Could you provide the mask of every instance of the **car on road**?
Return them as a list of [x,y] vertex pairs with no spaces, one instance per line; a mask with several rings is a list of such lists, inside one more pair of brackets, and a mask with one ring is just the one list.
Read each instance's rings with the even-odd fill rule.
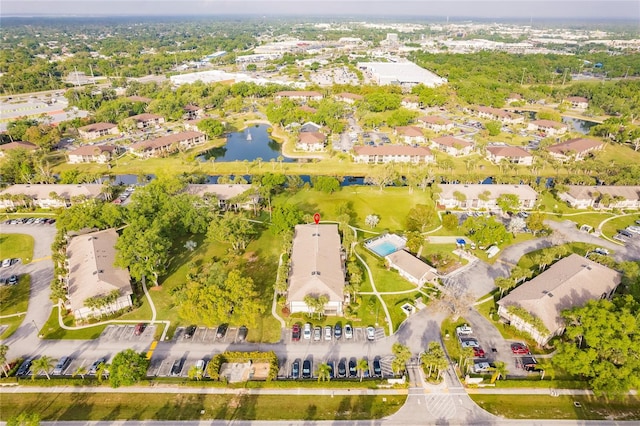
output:
[[486,355],[484,350],[480,347],[473,347],[474,357],[479,358],[484,358],[485,356]]
[[7,258],[2,261],[1,267],[5,268],[6,267],[10,267],[11,265],[11,259]]
[[525,355],[530,354],[529,348],[524,344],[522,343],[512,343],[510,346],[511,350],[513,354],[521,355]]
[[292,370],[291,375],[293,379],[297,379],[300,378],[300,360],[298,359],[294,361],[292,365]]
[[342,335],[342,328],[340,324],[336,324],[334,328],[334,336],[336,339],[340,339]]
[[366,328],[367,338],[370,341],[374,341],[375,339],[375,328],[371,326],[370,326]]
[[355,358],[351,358],[348,365],[349,367],[349,376],[352,377],[356,377],[357,375],[357,363]]
[[301,332],[300,329],[300,325],[296,323],[292,327],[292,341],[299,341],[300,339]]
[[193,337],[195,333],[197,328],[196,325],[192,325],[186,328],[184,338],[185,338],[189,339]]
[[138,323],[135,328],[134,333],[134,335],[141,335],[144,331],[146,327],[146,324],[144,323]]
[[179,359],[176,359],[173,363],[170,372],[171,376],[176,376],[180,375],[181,372],[183,367],[184,361],[183,357]]
[[350,324],[346,324],[344,328],[344,334],[346,339],[352,339],[353,337],[353,330],[351,325]]
[[245,341],[248,333],[248,328],[244,325],[239,328],[237,336],[237,340],[238,342],[242,342]]
[[11,275],[7,281],[7,284],[10,285],[15,285],[18,283],[19,279],[20,278],[16,275]]
[[308,379],[312,377],[312,364],[311,360],[307,359],[303,362],[302,371],[302,378],[304,379]]
[[224,338],[227,332],[228,328],[228,324],[220,324],[222,325],[218,326],[216,333],[216,338],[220,339]]
[[347,372],[346,367],[347,364],[346,359],[344,359],[344,358],[340,360],[338,364],[337,377],[342,378],[346,377]]
[[52,372],[52,375],[62,375],[67,367],[68,367],[71,361],[71,358],[67,356],[63,356],[65,357],[60,358],[56,364]]
[[312,326],[310,323],[306,323],[304,326],[303,333],[303,337],[306,341],[307,340],[311,339],[312,331]]
[[91,365],[88,370],[88,374],[92,374],[93,375],[97,374],[98,369],[101,365],[106,363],[106,359],[104,358],[99,358],[98,360],[94,361]]
[[465,325],[457,327],[456,329],[456,333],[459,335],[471,335],[473,332],[472,328],[469,326],[465,324]]
[[17,377],[27,376],[29,374],[33,360],[33,358],[27,358],[20,366],[17,371],[16,374]]
[[324,339],[328,341],[332,340],[333,331],[333,327],[329,325],[327,325],[326,327],[325,325]]
[[314,326],[313,340],[316,341],[317,341],[321,340],[322,330],[320,326],[316,326],[315,328]]
[[375,357],[373,363],[373,376],[376,377],[382,377],[381,365],[380,361],[380,357]]

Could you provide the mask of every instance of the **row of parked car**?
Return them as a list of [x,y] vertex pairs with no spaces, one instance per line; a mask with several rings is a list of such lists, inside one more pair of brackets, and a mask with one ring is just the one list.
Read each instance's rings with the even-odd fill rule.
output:
[[2,260],[0,265],[3,269],[4,268],[12,266],[20,261],[20,259],[14,258],[8,258]]
[[[356,358],[347,359],[343,358],[336,362],[331,360],[326,362],[330,379],[341,378],[357,378],[361,373],[364,378],[373,377],[379,378],[383,376],[380,359],[380,357],[375,357],[372,363],[367,362],[367,366],[360,371],[358,369],[358,364]],[[318,376],[318,371],[314,371],[313,366],[313,362],[310,358],[303,361],[296,359],[293,363],[291,369],[291,379],[310,379]]]
[[12,275],[11,274],[8,278],[2,277],[0,277],[0,285],[4,286],[7,285],[11,286],[14,285],[18,284],[19,280],[19,276],[15,274]]
[[56,220],[52,218],[19,218],[15,219],[11,219],[4,221],[4,225],[16,225],[23,224],[30,225],[35,224],[50,225],[55,224]]
[[[345,339],[352,339],[354,335],[353,327],[349,324],[346,324],[343,329],[342,325],[338,323],[333,326],[327,324],[324,328],[324,334],[321,326],[314,326],[310,323],[306,323],[302,328],[298,322],[292,326],[292,341],[299,341],[301,337],[305,340],[310,340],[319,341],[323,339],[326,341],[330,341],[334,339],[339,340],[344,335]],[[366,336],[367,340],[371,341],[375,340],[375,328],[371,326],[366,328]]]
[[[612,238],[625,243],[634,238],[640,237],[640,226],[629,226],[627,228],[618,230],[616,235]],[[640,225],[640,220],[636,220],[636,225]]]
[[[72,359],[70,356],[64,356],[59,359],[49,374],[55,376],[63,375],[71,363]],[[28,358],[24,360],[16,371],[15,377],[26,377],[32,375],[34,372],[32,369],[33,363],[36,358]],[[100,367],[102,365],[106,363],[106,358],[101,357],[90,365],[87,369],[87,375],[95,375]],[[37,374],[41,372],[35,372]]]

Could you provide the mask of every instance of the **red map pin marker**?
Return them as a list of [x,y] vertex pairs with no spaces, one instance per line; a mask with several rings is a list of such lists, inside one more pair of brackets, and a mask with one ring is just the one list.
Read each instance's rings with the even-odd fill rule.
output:
[[316,225],[319,223],[320,219],[320,215],[319,213],[315,213],[313,217],[314,221]]

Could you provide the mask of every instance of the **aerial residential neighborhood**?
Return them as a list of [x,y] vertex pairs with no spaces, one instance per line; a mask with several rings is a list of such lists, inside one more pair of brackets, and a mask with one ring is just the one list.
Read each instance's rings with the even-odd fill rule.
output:
[[0,421],[12,424],[120,421],[210,422],[378,424],[511,424],[516,421],[622,424],[640,420],[640,131],[640,36],[631,4],[595,2],[578,17],[559,1],[552,20],[540,9],[527,14],[504,2],[499,19],[485,15],[495,7],[451,2],[444,17],[420,3],[405,4],[346,2],[335,12],[333,3],[287,4],[283,17],[256,1],[254,13],[222,2],[214,12],[202,4],[202,17],[187,16],[173,4],[157,3],[158,11],[140,12],[141,2],[128,2],[117,15],[101,0],[93,2],[92,18],[59,4],[59,13],[44,2],[37,18],[32,3],[9,0],[2,9],[0,76]]

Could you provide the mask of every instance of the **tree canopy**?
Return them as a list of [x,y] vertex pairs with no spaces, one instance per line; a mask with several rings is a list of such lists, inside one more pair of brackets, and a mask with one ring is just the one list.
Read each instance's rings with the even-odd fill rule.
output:
[[140,353],[136,352],[132,349],[127,349],[116,354],[109,368],[109,382],[112,388],[116,388],[122,386],[130,386],[136,383],[146,376],[147,371],[149,367],[150,362],[145,353]]

